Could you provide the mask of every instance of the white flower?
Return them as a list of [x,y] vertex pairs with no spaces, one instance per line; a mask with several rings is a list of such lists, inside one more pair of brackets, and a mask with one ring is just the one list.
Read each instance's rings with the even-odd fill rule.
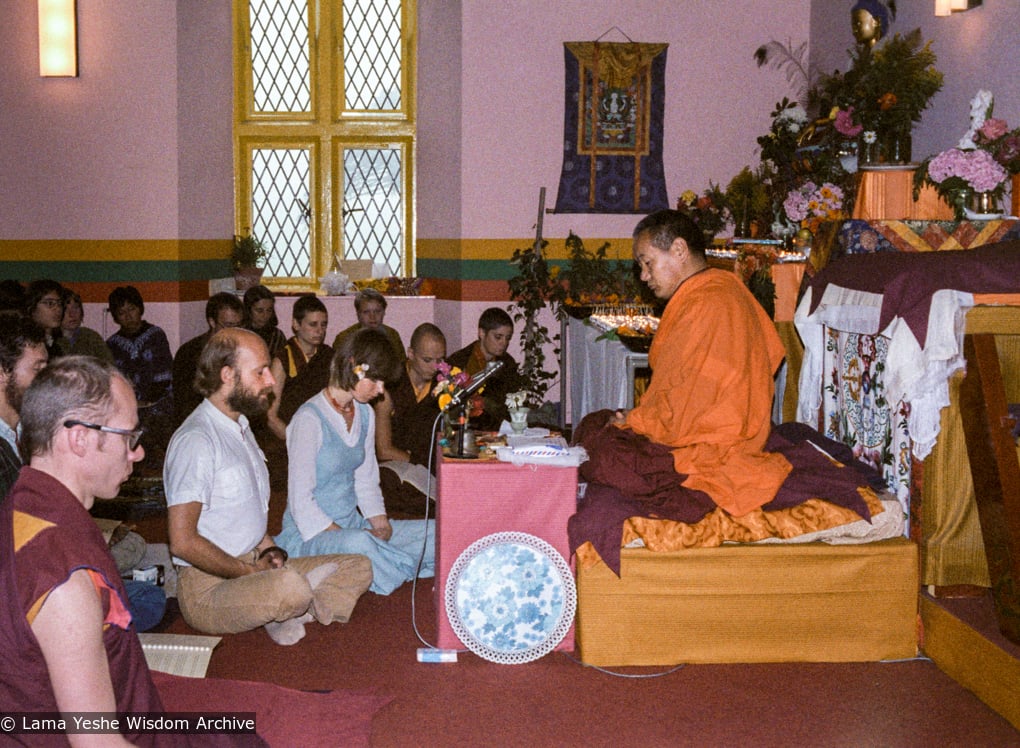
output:
[[518,409],[524,407],[529,393],[523,390],[507,394],[505,401],[506,407],[511,410]]
[[960,140],[957,147],[961,149],[968,150],[978,148],[974,138],[978,131],[992,113],[994,104],[994,98],[992,92],[980,89],[970,103],[970,128]]
[[875,131],[868,130],[863,133],[863,141],[868,144],[874,144],[877,139],[877,135]]

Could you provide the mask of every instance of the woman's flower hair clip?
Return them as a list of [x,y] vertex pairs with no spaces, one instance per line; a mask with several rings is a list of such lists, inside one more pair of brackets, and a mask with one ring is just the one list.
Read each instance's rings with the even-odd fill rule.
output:
[[358,364],[353,367],[353,372],[357,377],[359,381],[365,378],[370,367],[368,363],[361,363],[363,364]]

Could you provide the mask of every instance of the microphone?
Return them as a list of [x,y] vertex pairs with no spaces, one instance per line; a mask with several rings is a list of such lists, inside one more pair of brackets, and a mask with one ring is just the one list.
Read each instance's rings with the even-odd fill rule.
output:
[[503,367],[504,363],[502,360],[494,360],[489,362],[483,370],[475,375],[469,383],[464,388],[459,388],[452,393],[450,401],[444,409],[444,412],[450,408],[455,406],[459,406],[466,398],[478,391],[487,380]]

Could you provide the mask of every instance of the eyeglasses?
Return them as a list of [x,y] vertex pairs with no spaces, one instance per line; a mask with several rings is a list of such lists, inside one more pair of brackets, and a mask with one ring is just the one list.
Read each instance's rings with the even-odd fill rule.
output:
[[144,432],[142,429],[133,430],[123,429],[76,420],[66,420],[63,424],[65,428],[70,428],[78,426],[107,433],[119,434],[128,437],[127,441],[130,450],[133,451],[138,447],[140,439]]
[[49,298],[41,298],[38,303],[51,308],[55,308],[62,305],[61,299]]

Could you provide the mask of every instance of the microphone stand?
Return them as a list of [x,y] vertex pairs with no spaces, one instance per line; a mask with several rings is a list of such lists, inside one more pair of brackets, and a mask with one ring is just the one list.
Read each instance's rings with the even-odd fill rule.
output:
[[452,455],[458,459],[474,459],[478,458],[477,451],[473,452],[468,451],[469,418],[468,411],[468,407],[469,403],[463,403],[458,408],[457,425],[455,429],[455,439],[456,445]]

